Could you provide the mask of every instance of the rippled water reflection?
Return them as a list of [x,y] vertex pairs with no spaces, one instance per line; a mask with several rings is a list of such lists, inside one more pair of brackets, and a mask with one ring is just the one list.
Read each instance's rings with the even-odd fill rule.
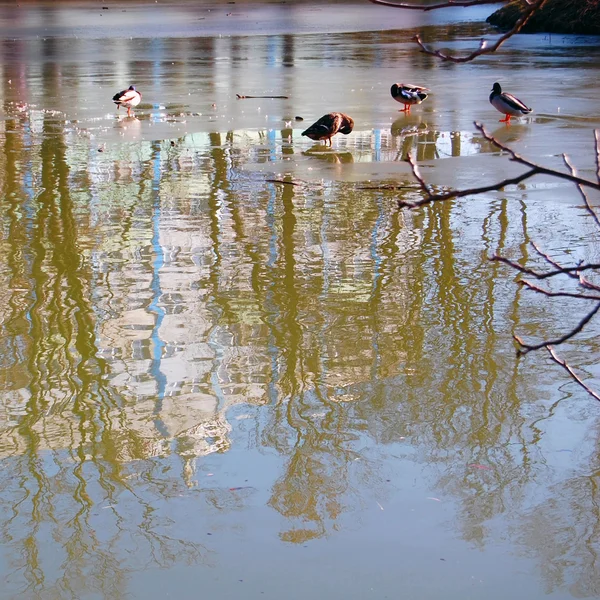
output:
[[[406,213],[396,210],[396,198],[418,199],[421,195],[401,157],[413,149],[429,182],[437,186],[463,186],[505,176],[514,168],[476,133],[471,121],[482,119],[499,138],[544,164],[558,165],[567,150],[584,175],[593,176],[592,129],[598,126],[598,50],[593,41],[565,39],[550,47],[541,35],[516,41],[500,54],[457,69],[418,55],[400,31],[354,33],[285,35],[199,38],[181,30],[182,12],[160,13],[169,36],[106,42],[110,32],[96,37],[69,12],[84,36],[32,39],[32,30],[2,44],[1,234],[0,558],[1,598],[194,597],[336,598],[397,597],[501,598],[514,596],[565,598],[598,596],[597,405],[540,355],[516,362],[511,336],[564,331],[579,315],[568,301],[543,302],[515,287],[513,273],[486,258],[496,252],[536,263],[527,242],[533,238],[555,255],[595,259],[597,234],[570,186],[543,178],[487,196]],[[497,115],[487,103],[489,81],[508,80],[537,106],[533,119],[496,128]],[[333,107],[349,111],[358,125],[328,149],[299,136],[305,122]],[[400,73],[437,91],[410,115],[399,115],[388,88]],[[112,113],[111,94],[133,80],[144,92],[144,102],[131,120]],[[564,351],[587,375],[596,376],[597,344],[592,332]],[[428,33],[471,41],[483,30],[477,24],[431,27]],[[234,93],[276,93],[285,90],[290,100],[236,101]],[[561,82],[553,96],[544,93],[553,78]]]

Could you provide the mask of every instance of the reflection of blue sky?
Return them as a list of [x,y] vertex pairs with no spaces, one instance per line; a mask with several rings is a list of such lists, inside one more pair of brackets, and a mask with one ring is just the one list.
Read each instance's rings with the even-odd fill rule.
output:
[[165,394],[167,379],[161,368],[162,357],[166,344],[161,338],[160,333],[161,325],[165,315],[165,310],[161,305],[161,297],[162,293],[160,271],[164,264],[164,256],[163,249],[160,243],[160,233],[162,217],[160,194],[158,192],[162,175],[160,151],[156,151],[153,160],[153,173],[152,188],[156,198],[153,214],[152,223],[153,234],[151,244],[153,259],[151,263],[152,275],[150,286],[152,297],[148,310],[154,317],[154,323],[150,340],[151,362],[150,373],[156,383],[155,424],[161,435],[167,437],[169,433],[161,420],[162,404]]
[[460,152],[459,156],[470,156],[481,153],[482,150],[480,142],[473,140],[473,134],[466,132],[441,132],[435,143],[439,158],[455,156],[455,152],[452,145],[454,140],[458,137],[460,142]]

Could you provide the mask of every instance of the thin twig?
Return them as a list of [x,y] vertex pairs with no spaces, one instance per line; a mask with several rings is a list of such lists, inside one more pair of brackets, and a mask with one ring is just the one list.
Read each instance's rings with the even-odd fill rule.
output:
[[534,175],[538,172],[535,168],[513,178],[509,178],[497,183],[477,188],[473,188],[462,190],[453,190],[439,195],[429,194],[425,199],[414,202],[398,201],[398,208],[414,208],[426,205],[435,202],[441,202],[456,198],[485,193],[491,191],[496,191],[508,185],[518,184]]
[[517,283],[531,290],[549,297],[569,297],[577,299],[581,299],[592,300],[600,302],[600,296],[596,295],[592,295],[580,294],[573,292],[552,292],[536,285],[526,280],[521,280]]
[[600,190],[600,181],[597,183],[593,181],[581,178],[573,174],[567,173],[539,165],[523,157],[507,146],[503,144],[488,132],[481,123],[475,122],[474,125],[481,133],[485,139],[489,141],[498,148],[510,154],[513,161],[536,169],[538,173],[551,175],[555,177],[567,180],[593,189]]
[[405,159],[405,160],[410,166],[413,174],[415,178],[418,182],[422,189],[428,197],[432,196],[431,190],[424,180],[420,173],[418,166],[412,157],[408,152]]
[[[600,190],[600,182],[596,182],[579,177],[572,172],[567,173],[537,164],[525,158],[495,138],[480,123],[476,122],[474,124],[484,138],[501,150],[506,152],[511,156],[510,160],[528,167],[530,170],[512,178],[508,178],[496,183],[476,188],[470,188],[462,190],[453,190],[440,194],[433,194],[430,187],[424,180],[413,157],[409,155],[404,159],[410,166],[414,175],[426,197],[420,201],[410,202],[398,200],[398,208],[414,208],[437,202],[493,191],[497,191],[508,185],[517,184],[537,174],[545,174],[572,182],[579,186],[584,186]],[[550,262],[550,258],[541,253]]]
[[587,279],[580,273],[579,276],[579,285],[584,288],[587,289],[598,291],[600,291],[600,286],[596,284],[593,283]]
[[[418,34],[413,38],[424,53],[440,58],[442,60],[457,63],[463,63],[471,61],[481,55],[495,52],[501,45],[511,37],[520,31],[522,28],[537,11],[541,9],[548,0],[535,0],[535,2],[527,2],[528,6],[512,28],[501,36],[494,44],[488,46],[486,40],[482,39],[478,49],[465,56],[459,57],[447,54],[439,50],[434,50],[427,48]],[[454,4],[449,1],[447,4],[437,5],[438,9],[444,6],[453,6]],[[401,8],[417,8],[413,6],[399,5],[394,6]],[[423,8],[431,10],[428,6]],[[393,6],[393,4],[387,4],[387,6]],[[482,2],[483,5],[488,2]],[[469,4],[464,5],[469,7]]]
[[[598,228],[600,228],[600,220],[587,195],[581,184],[577,183],[576,186],[582,196],[583,197],[587,212],[591,215],[595,222]],[[563,159],[567,167],[569,168],[572,175],[576,175],[576,168],[572,165],[568,156],[563,153]],[[596,152],[598,149],[597,144],[599,139],[596,139]]]
[[569,275],[572,273],[578,273],[585,270],[600,270],[600,264],[594,263],[587,263],[572,267],[563,267],[559,270],[551,271],[543,273],[524,267],[517,263],[499,255],[494,255],[488,259],[494,261],[501,262],[520,272],[534,277],[541,280],[557,276],[558,275]]
[[289,97],[288,96],[278,95],[261,95],[257,96],[249,95],[244,95],[236,94],[237,99],[289,99]]
[[532,269],[523,266],[518,263],[507,258],[499,255],[493,255],[487,259],[493,262],[500,262],[507,265],[516,270],[524,274],[532,276],[538,279],[543,279],[549,276],[547,273],[541,273]]
[[600,396],[591,388],[585,384],[581,378],[577,375],[569,364],[564,360],[557,356],[554,350],[551,345],[545,345],[546,349],[549,353],[551,358],[558,364],[563,367],[576,382],[590,395],[596,399],[600,401]]
[[596,162],[596,173],[598,181],[600,182],[600,130],[594,130],[595,140]]
[[[541,249],[535,241],[531,241],[530,244],[536,253],[547,262],[551,265],[557,269],[557,272],[566,274],[572,277],[577,278],[579,277],[578,270],[579,266],[571,268],[565,267],[552,258],[551,259],[550,255],[543,251]],[[572,273],[574,269],[576,272]]]
[[448,0],[448,1],[433,5],[417,5],[405,3],[395,3],[384,0],[368,0],[375,4],[396,8],[429,11],[449,7],[468,7],[478,5],[493,4],[497,4],[499,0]]
[[519,336],[515,335],[513,337],[521,347],[517,352],[520,355],[524,355],[531,351],[537,350],[550,345],[560,345],[582,331],[586,324],[593,318],[600,308],[600,301],[576,326],[567,333],[560,337],[554,340],[547,340],[537,344],[528,344],[522,340]]

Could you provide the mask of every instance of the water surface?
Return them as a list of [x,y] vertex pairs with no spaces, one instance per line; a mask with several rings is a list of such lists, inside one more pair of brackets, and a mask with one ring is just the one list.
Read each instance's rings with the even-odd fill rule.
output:
[[[307,598],[593,598],[600,595],[598,567],[598,404],[541,353],[517,362],[512,334],[538,339],[566,332],[590,308],[565,299],[545,300],[520,289],[511,270],[486,259],[496,252],[539,268],[544,263],[527,244],[533,240],[561,262],[598,261],[598,232],[584,210],[576,188],[544,177],[501,191],[413,211],[398,211],[396,201],[422,197],[402,157],[413,151],[427,180],[438,189],[473,186],[520,171],[475,131],[474,119],[532,160],[558,168],[566,151],[585,177],[594,177],[593,128],[600,128],[598,39],[531,35],[513,40],[497,54],[463,66],[443,64],[418,52],[409,38],[420,30],[430,43],[467,49],[489,33],[476,12],[420,14],[355,3],[333,4],[150,5],[107,3],[94,23],[85,4],[2,6],[0,161],[1,207],[0,598]],[[299,135],[308,123],[330,110],[345,110],[357,121],[352,135],[335,137],[330,150]],[[596,329],[593,325],[560,351],[591,384],[598,382]],[[505,127],[487,100],[496,80],[536,109],[532,116]],[[391,82],[404,80],[428,85],[432,96],[406,116],[388,93]],[[111,95],[133,82],[144,94],[133,119],[115,111]],[[237,99],[235,95],[287,95],[288,99]]]

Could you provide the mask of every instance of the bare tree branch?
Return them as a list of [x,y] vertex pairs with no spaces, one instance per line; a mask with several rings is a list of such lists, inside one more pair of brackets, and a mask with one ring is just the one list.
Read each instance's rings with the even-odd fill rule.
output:
[[507,258],[499,255],[494,255],[488,258],[493,262],[500,262],[507,265],[516,270],[524,274],[532,276],[538,279],[543,279],[551,276],[547,273],[541,273],[532,269],[523,266],[518,263]]
[[563,367],[576,382],[590,395],[596,399],[600,401],[600,396],[591,388],[584,383],[581,379],[574,371],[570,365],[564,360],[557,356],[554,350],[551,345],[545,345],[546,349],[549,353],[551,358],[558,364]]
[[[537,11],[541,9],[548,0],[523,0],[526,6],[521,16],[515,23],[512,29],[503,34],[494,44],[488,46],[486,40],[482,39],[478,49],[463,57],[457,57],[452,55],[446,54],[439,50],[432,50],[425,46],[420,36],[416,35],[414,39],[424,53],[440,58],[442,60],[457,63],[462,63],[471,61],[478,56],[494,52],[508,39],[521,30],[521,29]],[[469,7],[477,5],[492,4],[493,0],[448,0],[439,4],[425,5],[416,5],[408,3],[395,3],[384,0],[368,0],[372,3],[385,6],[404,9],[427,11],[450,7]]]
[[468,7],[478,5],[493,4],[497,4],[499,0],[447,0],[446,2],[442,2],[438,4],[424,5],[418,5],[407,3],[396,3],[385,0],[368,0],[375,4],[396,8],[419,10],[425,12],[442,8],[453,7]]
[[407,154],[405,159],[411,167],[413,175],[418,182],[420,184],[421,188],[428,197],[432,196],[429,186],[425,182],[421,175],[417,165],[410,154]]
[[[423,179],[413,158],[408,153],[405,160],[411,167],[414,177],[419,183],[425,195],[424,199],[414,202],[398,200],[398,208],[414,208],[432,203],[499,190],[508,185],[517,184],[537,174],[545,174],[570,181],[578,185],[600,190],[600,182],[596,182],[579,177],[572,172],[567,173],[537,164],[523,157],[507,146],[498,141],[495,137],[488,133],[484,126],[479,123],[475,122],[475,126],[481,133],[483,137],[497,147],[510,155],[510,160],[526,166],[531,169],[522,174],[490,185],[462,190],[453,190],[440,194],[433,194],[430,187]],[[536,250],[550,262],[552,262],[550,258],[544,255],[536,246]],[[563,269],[558,264],[557,268]]]
[[578,279],[579,277],[579,265],[575,267],[565,267],[557,261],[552,258],[546,253],[542,251],[535,241],[531,241],[530,244],[538,255],[551,265],[556,268],[556,274],[565,274],[571,277]]
[[581,274],[579,276],[579,282],[580,286],[586,289],[594,290],[596,291],[600,291],[600,286],[596,284],[593,283],[587,279]]
[[[537,174],[544,174],[573,182],[577,187],[584,201],[587,211],[594,220],[596,225],[600,230],[600,217],[592,205],[584,187],[600,190],[600,130],[594,130],[595,144],[596,182],[580,178],[574,165],[572,165],[567,155],[563,153],[563,160],[570,173],[566,173],[536,164],[518,154],[488,133],[482,125],[476,122],[475,127],[480,131],[484,138],[501,150],[510,153],[510,160],[526,166],[529,170],[518,176],[505,179],[495,184],[462,190],[453,190],[440,194],[435,194],[422,176],[415,160],[408,154],[405,159],[409,164],[425,198],[417,202],[398,201],[398,208],[413,208],[440,201],[498,190],[508,185],[517,184]],[[517,354],[522,355],[545,347],[552,360],[565,369],[570,376],[574,380],[589,394],[600,401],[600,395],[585,384],[568,363],[555,353],[553,346],[562,344],[582,331],[600,309],[600,295],[561,291],[555,292],[544,289],[526,280],[520,280],[520,284],[531,290],[549,297],[565,297],[596,301],[596,305],[577,325],[566,334],[552,341],[547,341],[537,344],[527,344],[516,334],[514,338],[520,346]],[[457,57],[438,50],[429,49],[418,34],[413,38],[424,53],[455,63],[463,63],[468,62],[483,54],[493,53],[507,40],[521,30],[533,15],[543,7],[548,0],[522,0],[526,6],[511,30],[499,37],[494,44],[488,46],[487,41],[482,38],[478,49],[465,56]],[[528,268],[506,258],[496,255],[489,259],[504,263],[521,273],[541,279],[564,275],[577,280],[582,288],[600,292],[600,285],[594,284],[583,276],[582,271],[589,270],[596,271],[600,270],[600,265],[591,263],[581,263],[574,267],[564,267],[532,242],[533,247],[538,255],[555,269],[545,273]],[[467,7],[490,4],[495,0],[447,0],[439,3],[422,6],[402,2],[396,3],[385,0],[369,0],[375,4],[397,8],[427,11],[450,7]]]
[[573,292],[553,292],[540,287],[526,280],[521,280],[517,283],[531,290],[549,297],[569,297],[579,299],[583,299],[592,300],[600,302],[600,295],[592,295],[580,294]]
[[[594,208],[593,208],[587,195],[581,184],[577,183],[577,188],[582,196],[587,210],[594,220],[597,226],[600,228],[600,220]],[[568,168],[569,168],[572,175],[576,175],[576,170],[574,166],[570,163],[570,160],[566,154],[563,154],[563,159]],[[596,137],[596,153],[598,150],[598,140],[597,135],[598,131],[596,129],[595,133]]]
[[598,181],[600,182],[600,130],[594,130],[595,140],[596,162],[596,172]]
[[554,277],[558,275],[569,275],[573,273],[578,273],[584,270],[600,270],[600,264],[594,263],[587,263],[572,267],[563,267],[557,270],[547,272],[543,273],[524,267],[517,263],[499,255],[494,255],[489,258],[490,261],[501,262],[522,273],[528,275],[535,277],[537,279],[544,279]]
[[596,182],[590,180],[584,179],[572,174],[541,166],[523,157],[507,146],[503,144],[493,136],[479,123],[475,121],[474,125],[481,133],[484,138],[500,149],[510,154],[513,161],[536,169],[539,173],[551,175],[555,177],[565,179],[574,183],[589,187],[593,189],[600,190],[600,180]]
[[[463,190],[457,190],[451,191],[441,194],[432,194],[428,191],[427,186],[425,188],[421,185],[426,194],[426,198],[422,200],[414,202],[410,202],[398,200],[398,208],[414,208],[426,205],[435,202],[441,202],[456,198],[485,193],[491,191],[496,191],[508,185],[517,184],[529,178],[538,172],[535,168],[521,175],[503,180],[500,182],[477,188],[471,188]],[[408,155],[406,161],[410,163]]]
[[514,338],[521,347],[517,352],[520,355],[524,355],[531,351],[537,350],[549,346],[560,345],[582,331],[586,324],[593,318],[600,308],[600,301],[576,326],[567,333],[560,337],[554,340],[549,340],[536,344],[527,344],[523,339],[516,335],[513,336]]

